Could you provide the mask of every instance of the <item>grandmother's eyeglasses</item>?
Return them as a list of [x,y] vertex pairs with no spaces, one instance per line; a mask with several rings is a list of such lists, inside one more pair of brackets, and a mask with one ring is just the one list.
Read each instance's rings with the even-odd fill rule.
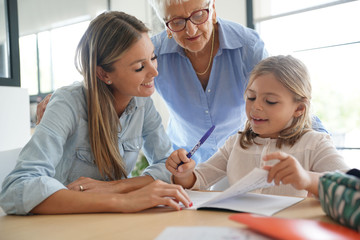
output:
[[209,14],[209,9],[202,9],[192,12],[191,15],[187,18],[183,18],[177,17],[172,19],[167,22],[166,21],[166,25],[171,31],[175,32],[179,32],[185,29],[187,21],[189,20],[195,25],[200,25],[204,23],[208,20]]

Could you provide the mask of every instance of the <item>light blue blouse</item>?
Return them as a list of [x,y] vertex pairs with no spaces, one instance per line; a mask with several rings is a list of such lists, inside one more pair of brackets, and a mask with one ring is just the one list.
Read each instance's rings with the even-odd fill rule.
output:
[[[41,122],[37,127],[31,139],[21,152],[15,168],[4,181],[2,191],[0,195],[0,205],[7,214],[26,214],[33,208],[45,199],[60,189],[66,189],[66,185],[82,176],[104,181],[95,164],[89,141],[87,117],[87,108],[85,91],[82,82],[56,90],[53,95]],[[134,97],[130,102],[125,111],[119,119],[122,129],[118,134],[119,149],[125,163],[126,170],[129,174],[134,167],[139,154],[139,150],[143,147],[143,151],[150,165],[143,173],[151,176],[155,179],[160,179],[170,183],[170,174],[166,169],[164,163],[172,151],[171,143],[161,124],[161,119],[153,104],[151,98]]]
[[267,55],[263,42],[256,32],[239,24],[218,18],[218,25],[220,46],[214,59],[208,84],[204,92],[190,61],[186,56],[183,49],[172,39],[168,39],[165,31],[153,37],[152,40],[155,46],[155,53],[158,57],[158,68],[159,74],[155,81],[156,89],[166,102],[170,114],[167,132],[175,149],[183,148],[189,151],[212,125],[216,126],[214,132],[192,157],[197,162],[203,162],[215,153],[218,148],[222,146],[227,138],[241,129],[246,119],[244,93],[250,73],[254,66]]

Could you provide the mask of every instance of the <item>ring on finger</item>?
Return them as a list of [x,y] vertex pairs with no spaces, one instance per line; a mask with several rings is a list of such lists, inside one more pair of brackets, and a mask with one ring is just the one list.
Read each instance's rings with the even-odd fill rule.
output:
[[81,185],[79,185],[80,191],[83,192],[85,190],[83,186]]

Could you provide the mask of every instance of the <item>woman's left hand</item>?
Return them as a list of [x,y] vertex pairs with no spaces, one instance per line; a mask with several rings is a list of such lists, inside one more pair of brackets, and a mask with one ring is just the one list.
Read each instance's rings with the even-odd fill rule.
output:
[[294,157],[290,155],[283,152],[275,152],[267,155],[263,157],[263,161],[276,160],[280,162],[272,166],[266,166],[263,168],[269,171],[268,178],[268,182],[271,182],[273,180],[276,185],[283,184],[291,184],[295,188],[299,190],[304,190],[302,189],[308,190],[312,184],[312,179],[308,171],[306,171]]
[[155,180],[151,176],[145,175],[147,176],[142,176],[124,179],[113,181],[101,181],[86,177],[81,177],[76,180],[68,185],[67,186],[68,190],[83,191],[91,192],[106,193],[127,193],[141,188],[153,182]]

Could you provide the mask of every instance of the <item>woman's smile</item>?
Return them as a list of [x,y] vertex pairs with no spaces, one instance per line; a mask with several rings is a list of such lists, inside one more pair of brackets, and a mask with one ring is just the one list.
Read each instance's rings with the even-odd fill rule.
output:
[[151,82],[142,83],[141,86],[143,86],[147,88],[151,88],[154,87],[154,80],[149,81]]

